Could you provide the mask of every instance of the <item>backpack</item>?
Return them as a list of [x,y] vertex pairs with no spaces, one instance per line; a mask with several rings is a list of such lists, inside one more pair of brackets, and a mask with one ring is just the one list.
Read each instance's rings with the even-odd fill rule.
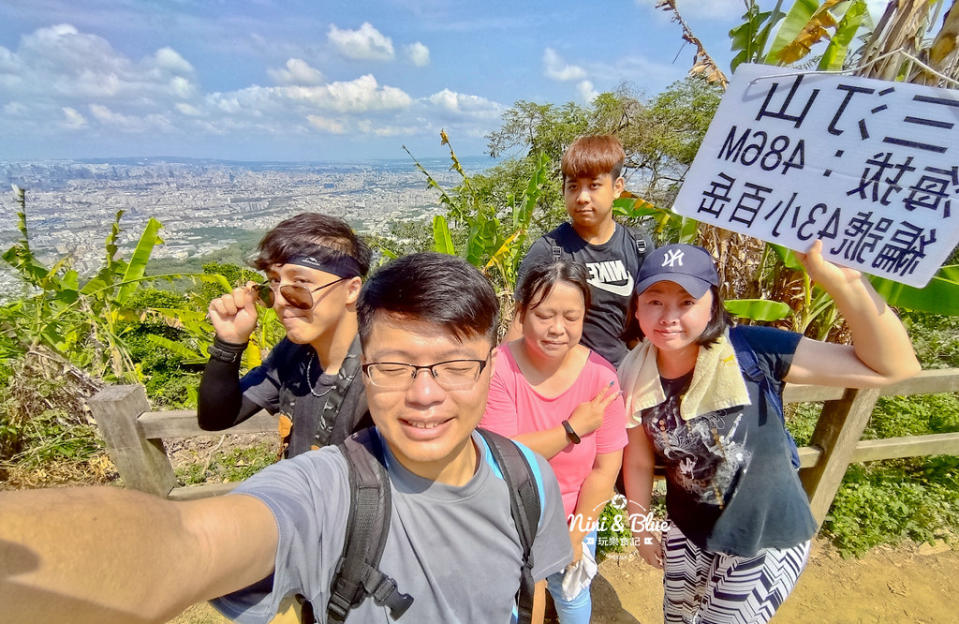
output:
[[[647,255],[652,250],[653,246],[647,234],[641,228],[624,226],[620,225],[626,229],[627,236],[631,239],[640,258],[640,265]],[[551,251],[554,263],[562,260],[565,252],[554,235],[555,229],[543,236],[550,246]]]
[[796,442],[785,425],[782,397],[773,387],[768,378],[759,367],[757,356],[742,333],[741,326],[737,326],[730,329],[729,336],[743,375],[747,379],[758,384],[765,399],[760,408],[761,417],[765,417],[767,413],[767,406],[772,406],[783,426],[790,454],[791,463],[794,469],[799,470],[800,462]]
[[[353,340],[336,376],[336,382],[325,391],[322,398],[306,401],[298,399],[297,392],[306,393],[306,387],[295,388],[291,382],[281,384],[279,390],[279,411],[287,416],[280,425],[281,449],[283,457],[289,458],[294,446],[294,435],[298,437],[297,451],[303,453],[312,447],[321,448],[328,445],[338,444],[353,433],[372,426],[372,420],[368,412],[365,387],[359,378],[361,351],[359,336]],[[273,361],[277,362],[276,378],[309,384],[302,371],[303,362],[317,357],[310,346],[297,345],[284,338],[274,349]],[[294,434],[292,430],[300,431],[300,427],[307,427],[306,423],[311,423],[313,431]],[[309,442],[305,443],[303,436],[308,436]]]
[[[400,618],[414,601],[414,597],[401,592],[395,580],[377,569],[390,528],[391,490],[383,461],[384,454],[380,438],[372,428],[355,433],[338,445],[348,463],[351,500],[344,547],[331,584],[331,596],[327,608],[327,620],[332,623],[343,623],[350,610],[371,596],[377,605],[387,607],[393,620]],[[503,476],[510,494],[510,508],[523,551],[520,586],[516,599],[520,624],[531,621],[534,584],[531,572],[533,566],[532,545],[539,522],[541,503],[537,484],[531,468],[519,447],[506,437],[481,429],[477,429],[490,448],[491,453]],[[304,622],[315,621],[312,608],[306,601],[303,605],[302,618]]]

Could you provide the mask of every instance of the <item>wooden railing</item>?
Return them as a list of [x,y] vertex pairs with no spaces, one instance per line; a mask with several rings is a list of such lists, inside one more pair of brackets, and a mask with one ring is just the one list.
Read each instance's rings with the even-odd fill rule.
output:
[[[784,392],[784,402],[825,402],[809,446],[799,448],[801,464],[800,477],[808,495],[814,517],[821,524],[850,463],[935,454],[959,454],[959,432],[874,440],[859,440],[878,398],[890,395],[911,395],[959,391],[959,369],[925,370],[914,378],[881,388],[860,390],[832,387],[787,385]],[[209,432],[199,429],[194,411],[151,411],[142,386],[136,385],[109,386],[89,400],[89,405],[107,445],[108,452],[126,486],[165,497],[182,500],[222,494],[235,487],[233,483],[183,487],[175,487],[174,471],[162,443],[163,439],[220,435],[224,432]],[[276,419],[265,412],[261,412],[226,433],[253,433],[276,432]]]

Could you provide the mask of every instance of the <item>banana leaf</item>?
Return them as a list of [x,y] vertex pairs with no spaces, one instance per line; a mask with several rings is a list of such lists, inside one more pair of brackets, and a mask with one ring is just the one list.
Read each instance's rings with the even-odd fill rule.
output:
[[772,249],[779,258],[783,265],[792,270],[802,270],[803,268],[794,252],[783,246],[770,243],[767,243],[768,247]]
[[120,230],[119,222],[125,211],[121,209],[117,211],[111,227],[111,231],[105,240],[106,262],[104,267],[112,267],[115,261],[115,256],[118,250],[117,241]]
[[791,308],[785,303],[760,299],[737,299],[724,301],[725,307],[730,313],[740,317],[760,321],[773,321],[783,319],[791,314]]
[[696,219],[689,217],[680,217],[679,238],[679,243],[695,244],[698,234],[698,229],[699,223]]
[[919,289],[886,279],[872,276],[869,277],[871,283],[890,306],[900,307],[937,314],[953,316],[959,315],[959,280],[951,279],[956,277],[959,272],[959,265],[951,265],[940,270],[924,288]]
[[819,7],[819,0],[796,0],[781,23],[776,36],[765,58],[764,63],[774,65],[779,64],[781,51],[796,39]]
[[199,353],[183,344],[155,334],[150,334],[146,336],[148,341],[169,351],[174,354],[184,358],[184,363],[191,364],[202,364],[208,360],[207,354]]
[[433,221],[433,234],[434,242],[433,251],[450,255],[455,255],[455,251],[447,222],[444,216],[440,215],[435,215]]
[[854,0],[838,25],[836,30],[821,59],[818,68],[820,70],[839,70],[843,68],[844,61],[849,51],[849,47],[861,25],[868,16],[868,8],[865,0]]
[[525,229],[530,222],[537,203],[542,194],[542,186],[545,181],[549,165],[549,158],[545,153],[541,153],[535,169],[524,192],[522,206],[521,208],[513,211],[513,227],[515,231],[521,228]]
[[138,281],[143,277],[155,244],[164,242],[158,237],[158,232],[161,226],[160,222],[153,218],[150,218],[139,240],[122,279],[124,283],[120,288],[117,295],[117,302],[124,305],[135,291],[139,285]]
[[765,46],[772,28],[776,25],[785,14],[779,10],[783,0],[779,0],[772,11],[760,12],[757,4],[751,3],[747,7],[747,11],[742,17],[743,23],[729,31],[732,52],[737,52],[730,63],[730,67],[734,72],[739,64],[751,62],[759,58]]

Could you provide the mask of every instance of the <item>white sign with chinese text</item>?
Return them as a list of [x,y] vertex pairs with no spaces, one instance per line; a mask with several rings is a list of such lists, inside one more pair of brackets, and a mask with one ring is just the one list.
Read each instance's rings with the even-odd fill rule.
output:
[[839,75],[807,73],[798,75],[785,68],[751,64],[738,67],[674,204],[676,213],[803,252],[818,238],[823,240],[825,256],[837,263],[920,288],[929,281],[959,241],[959,91]]

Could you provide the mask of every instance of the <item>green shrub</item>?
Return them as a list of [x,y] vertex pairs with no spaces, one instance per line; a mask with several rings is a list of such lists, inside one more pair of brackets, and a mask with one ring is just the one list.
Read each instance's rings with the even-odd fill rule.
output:
[[900,316],[912,340],[918,358],[924,369],[933,369],[959,367],[959,317],[951,316],[946,316],[903,310]]
[[626,552],[630,547],[631,533],[629,529],[629,524],[624,511],[608,503],[598,519],[599,527],[597,534],[597,557],[612,552]]
[[863,439],[879,439],[893,437],[923,435],[931,433],[943,433],[959,431],[959,396],[953,393],[943,393],[926,395],[880,397],[863,434]]
[[950,539],[959,524],[959,458],[952,456],[939,456],[926,459],[913,459],[850,465],[842,485],[825,520],[822,532],[830,538],[844,556],[859,555],[880,544],[895,545],[907,539],[919,542],[931,542],[937,539]]
[[[853,464],[849,467],[825,520],[822,531],[844,555],[860,555],[872,547],[883,544],[894,545],[906,540],[928,542],[938,539],[949,539],[959,531],[959,457],[945,455]],[[959,431],[959,397],[954,392],[941,394],[880,397],[863,434],[863,439],[877,439]],[[959,318],[903,310],[901,315],[910,335],[923,368],[959,367]],[[787,406],[788,426],[799,446],[808,445],[822,407],[822,403],[805,403]]]

